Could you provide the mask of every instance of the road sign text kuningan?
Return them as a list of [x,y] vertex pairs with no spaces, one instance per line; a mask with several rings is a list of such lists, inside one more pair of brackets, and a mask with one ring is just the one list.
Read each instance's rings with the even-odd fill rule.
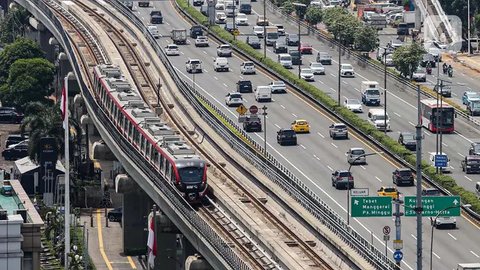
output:
[[392,217],[392,197],[352,197],[351,202],[351,217]]
[[[440,211],[445,210],[438,216],[460,216],[460,205],[461,201],[459,196],[423,196],[422,199],[422,206],[423,210],[422,212],[422,216],[427,217],[434,217],[438,215]],[[416,216],[415,208],[416,206],[416,196],[405,196],[405,216]]]

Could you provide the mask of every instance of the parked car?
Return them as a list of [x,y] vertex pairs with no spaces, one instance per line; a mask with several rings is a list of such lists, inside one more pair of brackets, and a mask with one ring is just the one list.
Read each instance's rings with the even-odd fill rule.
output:
[[176,56],[180,55],[180,52],[178,46],[174,44],[168,44],[165,48],[165,54],[168,56]]
[[364,164],[368,163],[366,161],[365,151],[363,148],[355,147],[351,147],[346,154],[347,156],[347,162],[350,164]]
[[5,147],[5,148],[9,148],[9,146],[20,143],[21,142],[27,139],[28,139],[28,135],[18,134],[11,134],[9,135],[8,136],[6,140]]
[[469,155],[476,155],[480,156],[480,142],[472,142],[470,145],[469,151]]
[[310,44],[305,42],[301,42],[300,48],[300,52],[303,54],[313,54],[313,48]]
[[343,188],[346,189],[353,189],[354,187],[354,178],[351,172],[350,172],[346,170],[336,170],[336,171],[332,173],[331,181],[333,186],[337,189]]
[[392,178],[393,184],[396,184],[397,186],[404,185],[413,186],[414,184],[414,179],[413,172],[408,168],[397,168],[396,170],[392,172]]
[[391,187],[383,186],[378,190],[377,191],[377,195],[380,196],[387,196],[393,198],[391,199],[396,199],[399,197],[399,193],[396,187]]
[[469,91],[465,91],[462,96],[462,103],[463,105],[467,105],[470,101],[471,99],[480,98],[480,94],[477,92]]
[[21,113],[17,112],[17,110],[13,107],[0,107],[0,123],[5,123],[18,124],[22,122],[24,115]]
[[342,123],[333,123],[333,124],[329,126],[329,134],[332,139],[338,139],[336,138],[342,137],[346,139],[348,139],[348,130],[346,125]]
[[10,147],[2,151],[2,155],[5,160],[15,160],[28,156],[28,140],[26,144],[21,142],[17,144],[10,145]]
[[294,131],[291,129],[280,129],[277,133],[277,143],[281,145],[296,145],[297,143],[297,137],[295,131]]
[[195,46],[198,47],[207,47],[209,46],[209,42],[208,37],[204,36],[197,36],[197,38],[195,40]]
[[107,215],[108,220],[112,222],[120,222],[122,221],[123,213],[123,208],[116,208],[114,209],[109,211]]
[[243,99],[241,94],[237,92],[231,92],[233,93],[228,93],[225,98],[225,102],[227,106],[230,106],[237,107],[241,105],[243,105]]
[[308,81],[314,81],[314,75],[313,71],[309,68],[302,68],[300,73],[300,77],[305,80]]
[[270,88],[272,93],[286,93],[286,84],[282,81],[273,81],[269,83]]
[[473,173],[480,173],[480,156],[474,155],[470,155],[465,157],[464,157],[462,161],[461,162],[462,171],[466,173],[466,174]]
[[324,65],[318,62],[310,62],[310,66],[309,66],[312,71],[313,71],[314,75],[325,75],[325,70]]
[[414,151],[416,151],[416,143],[415,136],[413,133],[407,132],[401,132],[398,139],[398,143],[402,145],[407,149]]
[[357,99],[350,99],[346,98],[344,102],[344,106],[349,110],[353,112],[360,113],[364,112],[363,111],[363,107],[361,101]]
[[260,49],[261,47],[260,38],[259,40],[258,36],[247,36],[247,37],[246,41],[248,45],[249,45],[253,48],[256,49]]
[[239,80],[237,83],[237,92],[242,93],[251,93],[253,92],[253,88],[252,84],[250,80]]
[[251,61],[246,61],[241,64],[240,69],[242,75],[247,74],[256,74],[256,71],[254,63]]
[[350,64],[341,64],[340,71],[340,76],[343,77],[355,77],[355,74],[353,66]]
[[297,133],[309,133],[310,131],[310,127],[307,121],[302,119],[300,120],[295,120],[291,125],[292,130],[293,130]]
[[231,57],[232,55],[232,50],[230,45],[228,44],[222,44],[217,47],[217,56],[222,57]]

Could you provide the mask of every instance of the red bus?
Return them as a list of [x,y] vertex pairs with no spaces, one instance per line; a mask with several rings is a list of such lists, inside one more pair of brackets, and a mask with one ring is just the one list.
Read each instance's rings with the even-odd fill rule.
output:
[[[441,107],[439,102],[437,107],[437,99],[425,99],[421,100],[421,104],[422,126],[435,133],[439,131],[443,133],[454,133],[454,124],[455,112],[454,108],[450,105],[446,103],[442,102]],[[437,124],[437,113],[439,113],[438,117],[439,121]]]

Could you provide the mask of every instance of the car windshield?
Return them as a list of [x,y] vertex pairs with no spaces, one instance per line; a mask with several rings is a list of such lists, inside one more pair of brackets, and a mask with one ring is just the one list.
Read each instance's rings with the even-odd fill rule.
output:
[[237,93],[232,93],[231,95],[230,93],[230,98],[242,98],[242,95]]
[[480,152],[480,144],[475,144],[473,147],[475,152]]
[[291,136],[295,136],[295,132],[292,130],[283,130],[282,133],[282,135]]
[[435,189],[426,189],[428,190],[424,190],[423,193],[424,195],[431,196],[435,196],[440,195],[440,194],[439,190]]
[[171,49],[177,49],[179,48],[175,45],[169,45],[168,48]]
[[380,95],[380,93],[378,89],[370,89],[366,91],[368,95]]
[[295,34],[291,34],[287,37],[291,40],[298,40],[298,36]]
[[353,69],[353,67],[351,65],[347,64],[342,64],[342,69],[349,70]]
[[312,72],[312,70],[310,69],[302,69],[301,72],[305,74],[313,73]]
[[375,118],[377,120],[383,120],[387,119],[388,121],[388,116],[386,119],[385,115],[376,115]]
[[322,67],[324,66],[320,63],[311,63],[311,65],[309,65],[313,68],[317,68]]
[[296,124],[299,125],[307,125],[307,122],[305,121],[297,121]]
[[196,38],[199,40],[207,40],[207,37],[205,36],[200,36]]
[[467,159],[468,164],[480,164],[480,160],[475,158],[476,159]]
[[341,177],[347,177],[351,176],[350,172],[346,171],[344,172],[339,172],[338,176],[339,175]]
[[406,141],[414,141],[414,135],[412,134],[403,134],[403,140]]
[[283,86],[286,84],[282,81],[275,81],[271,83],[273,84],[271,85],[278,86]]
[[343,124],[337,124],[339,125],[335,125],[334,128],[339,129],[346,129],[346,126]]
[[353,155],[361,155],[365,154],[365,151],[362,149],[355,149],[357,150],[352,150],[351,153]]
[[411,171],[407,170],[401,170],[403,171],[399,171],[399,174],[402,176],[410,176],[411,175]]
[[247,19],[247,16],[244,14],[238,14],[236,15],[237,17],[235,18],[240,19]]
[[200,61],[198,60],[191,60],[190,63],[193,64],[200,64]]
[[290,61],[291,60],[291,56],[281,56],[280,59],[282,61]]
[[390,192],[388,193],[395,192],[396,192],[396,189],[392,187],[387,187],[389,188],[384,188],[384,192]]
[[263,34],[263,27],[259,26],[254,26],[254,31],[258,32],[262,32]]
[[254,63],[252,62],[248,62],[244,63],[244,66],[254,66]]
[[347,103],[351,105],[356,105],[360,104],[360,101],[356,99],[349,99],[348,98]]
[[195,167],[184,167],[186,168],[181,168],[178,170],[180,178],[182,183],[200,183],[202,180],[204,172],[203,168]]

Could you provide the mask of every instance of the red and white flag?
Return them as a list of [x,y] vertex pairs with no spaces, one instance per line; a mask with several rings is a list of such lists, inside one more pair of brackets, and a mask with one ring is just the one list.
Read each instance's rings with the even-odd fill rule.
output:
[[149,223],[147,247],[148,247],[148,263],[153,270],[154,266],[154,261],[157,254],[157,248],[155,234],[155,227],[154,222],[153,213],[150,213],[149,218],[148,225]]

